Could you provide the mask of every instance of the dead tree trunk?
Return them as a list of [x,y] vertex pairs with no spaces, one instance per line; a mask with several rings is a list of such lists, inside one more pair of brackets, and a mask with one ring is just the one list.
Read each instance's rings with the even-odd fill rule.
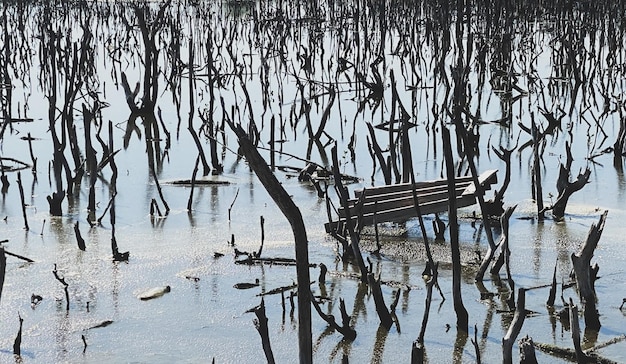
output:
[[89,175],[89,186],[88,209],[88,221],[91,223],[95,221],[96,202],[95,193],[95,185],[97,178],[97,165],[96,152],[92,145],[91,136],[91,124],[95,114],[89,110],[86,105],[82,104],[84,127],[85,147],[87,171]]
[[[334,145],[331,150],[333,162],[333,171],[336,191],[339,195],[341,203],[346,213],[346,220],[345,222],[347,231],[350,236],[350,247],[353,255],[357,262],[361,275],[361,280],[363,283],[367,283],[367,269],[361,253],[359,243],[360,237],[356,232],[356,228],[354,225],[353,216],[351,216],[348,204],[348,194],[347,190],[343,185],[339,171],[336,145]],[[366,193],[365,190],[361,196],[363,199]],[[363,203],[360,200],[359,203]]]
[[503,259],[505,267],[507,279],[511,292],[511,296],[507,301],[510,309],[515,309],[515,284],[511,274],[510,265],[510,253],[511,255],[509,244],[509,219],[512,213],[515,209],[517,205],[515,205],[507,209],[501,220],[502,229],[501,252]]
[[[19,324],[19,328],[18,332],[14,341],[13,350],[13,354],[17,356],[21,356],[21,343],[22,337],[23,319],[19,313],[18,314]],[[19,361],[16,360],[16,362],[21,362],[21,360]]]
[[79,227],[79,223],[77,220],[74,225],[74,231],[76,236],[78,247],[81,251],[85,251],[86,249],[86,245],[84,240],[80,232]]
[[565,213],[565,209],[569,198],[573,193],[583,188],[588,182],[591,172],[589,168],[586,168],[584,172],[579,172],[577,179],[572,182],[569,181],[569,177],[571,172],[571,164],[573,160],[571,154],[571,146],[566,142],[566,148],[567,160],[565,166],[561,163],[559,176],[557,182],[557,189],[559,194],[555,203],[550,209],[552,209],[552,214],[555,219],[559,220],[563,218]]
[[498,247],[502,246],[502,245],[508,238],[508,229],[510,216],[511,216],[517,205],[507,208],[503,213],[500,218],[501,225],[503,231],[498,244],[493,246],[489,245],[487,253],[484,256],[478,271],[475,278],[476,281],[482,281],[484,277],[484,274],[493,258]]
[[273,353],[270,342],[267,322],[268,322],[265,312],[265,308],[264,299],[262,299],[260,305],[253,310],[257,318],[254,320],[254,324],[261,337],[263,349],[267,360],[268,364],[274,364],[275,362]]
[[531,132],[533,140],[533,178],[534,182],[533,195],[537,205],[538,219],[543,220],[544,218],[544,211],[542,187],[541,175],[540,154],[540,143],[544,142],[539,137],[539,133],[536,126],[533,113],[531,113],[532,122],[531,125]]
[[277,179],[252,143],[244,130],[229,120],[229,126],[237,136],[240,148],[249,164],[267,191],[290,223],[294,237],[298,289],[297,287],[299,332],[298,338],[299,342],[299,360],[301,364],[312,362],[311,315],[310,279],[308,251],[308,240],[304,223],[299,209]]
[[442,130],[444,153],[446,169],[446,176],[448,180],[448,201],[449,199],[448,209],[450,232],[450,240],[453,269],[453,297],[454,307],[457,317],[457,329],[466,332],[468,331],[468,313],[463,304],[461,290],[461,268],[459,241],[459,231],[457,219],[456,192],[454,166],[452,154],[449,129],[442,126]]
[[571,257],[576,278],[577,285],[580,297],[584,305],[584,310],[585,324],[587,328],[598,330],[601,326],[598,313],[596,307],[596,297],[594,287],[595,273],[597,273],[597,268],[593,269],[590,265],[591,259],[596,248],[602,233],[608,211],[605,211],[600,217],[598,224],[592,224],[587,236],[586,242],[582,248],[578,253],[572,253]]
[[188,213],[191,213],[192,209],[193,196],[198,169],[200,160],[200,156],[199,155],[196,159],[194,168],[192,172],[190,194],[188,199],[187,208]]
[[533,339],[527,335],[519,341],[520,357],[520,364],[538,364],[536,357]]
[[4,248],[0,245],[0,303],[1,301],[2,294],[4,279],[5,281],[6,263],[6,257]]
[[370,134],[371,140],[371,149],[374,153],[381,167],[380,167],[384,177],[385,184],[391,184],[392,180],[391,179],[391,169],[383,155],[382,150],[377,142],[373,126],[369,123],[366,123]]
[[494,147],[492,149],[499,159],[506,163],[505,174],[503,182],[500,189],[495,191],[493,200],[486,201],[486,207],[489,216],[500,216],[504,211],[503,204],[504,206],[504,195],[507,189],[510,182],[511,176],[511,159],[512,153],[516,148],[511,149],[507,149],[500,147],[499,150]]
[[334,315],[328,315],[323,313],[317,302],[313,298],[312,302],[313,306],[322,319],[328,323],[330,327],[342,334],[347,341],[352,341],[357,337],[357,333],[350,325],[351,317],[347,313],[345,307],[345,303],[343,299],[340,299],[340,311],[342,319],[342,325],[340,326],[336,321]]
[[554,306],[555,298],[556,298],[557,282],[556,278],[557,266],[558,261],[555,265],[553,275],[553,279],[552,281],[548,299],[546,303],[547,306],[550,307]]
[[29,226],[27,218],[26,207],[24,193],[23,187],[21,179],[21,174],[18,170],[17,177],[17,182],[20,195],[23,216],[24,222],[24,228],[27,232],[29,230]]
[[423,363],[425,354],[424,342],[424,338],[429,315],[430,308],[432,299],[432,294],[433,288],[437,282],[438,272],[438,261],[432,268],[432,275],[426,285],[427,287],[427,291],[423,318],[421,327],[420,332],[417,339],[413,344],[411,355],[411,363],[414,364]]

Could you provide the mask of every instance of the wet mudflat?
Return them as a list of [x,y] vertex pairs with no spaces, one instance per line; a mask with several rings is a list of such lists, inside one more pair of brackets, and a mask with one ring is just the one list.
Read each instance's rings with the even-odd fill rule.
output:
[[[250,257],[295,259],[292,228],[238,150],[238,141],[228,122],[241,125],[302,214],[307,231],[312,294],[324,313],[340,318],[340,300],[344,300],[356,337],[350,341],[334,330],[313,310],[310,323],[314,362],[409,362],[425,311],[428,277],[421,276],[428,259],[418,219],[379,225],[379,248],[371,225],[362,230],[358,240],[365,263],[379,279],[387,308],[398,298],[393,326],[381,325],[370,284],[361,283],[359,265],[323,227],[328,219],[326,198],[339,206],[332,178],[321,177],[333,169],[332,147],[337,146],[339,172],[357,179],[345,182],[349,190],[408,181],[411,173],[418,182],[447,177],[442,136],[448,129],[452,138],[452,160],[457,176],[471,175],[470,159],[479,171],[498,168],[498,183],[484,195],[487,200],[503,189],[502,208],[518,205],[509,220],[510,277],[502,270],[475,283],[480,261],[490,246],[478,204],[458,211],[461,294],[468,316],[468,327],[458,327],[453,298],[454,274],[448,213],[438,215],[447,225],[443,241],[434,241],[433,215],[423,217],[444,300],[435,290],[423,342],[427,362],[477,362],[502,362],[502,342],[514,316],[509,295],[524,287],[527,314],[517,340],[528,334],[537,343],[574,350],[570,318],[558,315],[570,298],[579,310],[583,350],[624,336],[625,256],[623,252],[626,184],[623,173],[625,130],[623,92],[624,73],[624,6],[617,2],[526,2],[513,7],[504,2],[341,2],[123,2],[55,3],[33,1],[1,4],[0,63],[1,148],[3,183],[0,217],[2,248],[35,262],[8,255],[0,299],[0,362],[267,362],[251,310],[264,301],[270,342],[276,362],[297,362],[299,329],[295,266],[279,264],[238,264]],[[606,222],[591,263],[600,267],[594,289],[601,328],[591,330],[582,313],[585,306],[572,277],[572,253],[578,252],[606,210]],[[569,183],[586,177],[585,186],[570,195],[563,216],[552,217],[560,192],[560,167],[569,165]],[[595,352],[606,360],[625,361],[626,343],[619,341]],[[317,166],[312,176],[324,194],[298,173],[311,163]],[[539,362],[574,360],[540,351],[535,349]],[[555,305],[546,306],[556,265],[557,287]],[[496,243],[503,233],[497,218],[490,220]],[[510,153],[510,183],[505,188],[506,152]],[[324,282],[318,282],[321,262],[329,269]],[[22,318],[19,355],[13,354]],[[76,228],[86,244],[81,251]]]

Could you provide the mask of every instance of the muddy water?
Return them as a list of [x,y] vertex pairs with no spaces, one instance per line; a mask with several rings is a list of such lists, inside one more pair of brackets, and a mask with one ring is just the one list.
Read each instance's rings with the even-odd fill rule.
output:
[[[132,88],[140,82],[139,104],[145,85],[144,49],[137,14],[128,4],[96,3],[82,9],[70,5],[55,8],[35,3],[3,7],[4,41],[12,51],[3,54],[4,84],[13,86],[10,102],[3,101],[3,111],[13,118],[33,118],[32,122],[14,122],[3,132],[1,155],[32,164],[28,144],[22,137],[30,133],[38,170],[21,170],[29,231],[24,228],[16,171],[6,172],[11,185],[0,201],[1,235],[6,250],[35,260],[30,264],[9,256],[0,306],[0,362],[13,362],[12,346],[19,326],[18,315],[24,319],[21,352],[24,362],[210,362],[265,362],[251,309],[259,304],[261,293],[292,284],[296,279],[293,267],[236,265],[230,237],[234,235],[237,250],[256,252],[260,245],[260,216],[265,217],[264,257],[294,257],[290,226],[244,161],[236,156],[236,137],[226,129],[217,151],[224,173],[204,177],[229,184],[195,187],[191,212],[186,209],[191,188],[167,183],[191,177],[198,151],[187,129],[191,95],[194,101],[193,128],[200,128],[199,112],[213,105],[216,125],[227,116],[247,126],[253,118],[264,149],[273,134],[284,154],[276,154],[276,166],[305,167],[301,157],[326,166],[330,157],[330,140],[337,141],[342,172],[362,178],[349,189],[385,183],[381,172],[372,168],[365,122],[376,124],[391,118],[393,69],[400,99],[416,126],[409,131],[415,172],[420,180],[440,178],[442,166],[440,120],[448,124],[453,68],[460,54],[470,60],[466,87],[471,115],[481,114],[478,169],[498,168],[500,184],[506,168],[490,147],[514,148],[530,139],[517,122],[529,127],[532,114],[543,129],[548,125],[539,112],[565,110],[561,130],[546,137],[541,165],[545,205],[555,200],[559,164],[565,159],[565,142],[572,144],[573,175],[586,166],[591,169],[590,183],[571,197],[564,221],[538,220],[531,190],[532,148],[513,152],[510,185],[505,195],[505,205],[518,205],[511,221],[511,269],[517,288],[549,284],[556,263],[558,282],[567,282],[571,266],[569,255],[580,248],[590,227],[604,210],[609,210],[606,226],[593,260],[599,264],[601,278],[596,284],[602,330],[584,333],[585,349],[624,334],[624,311],[619,310],[624,290],[625,179],[622,170],[614,167],[612,154],[598,156],[593,163],[584,159],[612,145],[618,136],[623,71],[616,62],[623,54],[610,43],[621,38],[613,33],[603,44],[599,32],[622,18],[607,20],[589,12],[516,15],[509,64],[516,78],[502,77],[498,63],[507,58],[499,33],[488,27],[493,16],[476,9],[460,44],[454,36],[455,24],[428,6],[417,9],[397,3],[382,16],[378,7],[303,3],[299,9],[284,4],[282,18],[274,3],[174,5],[165,8],[166,19],[157,30],[159,76],[156,103],[172,142],[167,149],[163,127],[160,141],[146,140],[146,120],[136,119],[136,132],[130,133],[129,110],[120,81],[123,70]],[[277,177],[300,208],[308,230],[310,262],[329,266],[326,284],[312,283],[313,294],[329,297],[328,311],[338,316],[339,298],[344,299],[358,335],[354,342],[345,342],[314,314],[312,325],[315,362],[340,362],[344,354],[352,362],[407,362],[421,325],[426,288],[421,275],[426,258],[417,221],[385,227],[380,257],[368,253],[376,248],[371,235],[364,235],[362,248],[383,280],[396,283],[382,286],[388,304],[399,287],[398,324],[388,332],[380,328],[371,295],[350,276],[357,268],[337,258],[337,243],[323,231],[327,208],[312,186],[276,168]],[[112,122],[118,172],[115,235],[120,251],[130,251],[129,262],[111,261],[112,224],[106,207],[112,195],[110,166],[103,168],[96,182],[97,217],[103,216],[102,225],[90,228],[86,221],[89,187],[87,176],[63,204],[63,216],[50,217],[46,197],[56,189],[51,170],[53,143],[49,127],[50,68],[40,67],[42,47],[50,35],[45,18],[59,34],[58,49],[86,48],[93,57],[72,109],[80,148],[84,154],[83,104],[106,103],[96,123],[103,125],[102,137],[108,144],[107,125]],[[470,316],[470,337],[457,333],[452,302],[449,242],[433,243],[435,258],[441,262],[440,284],[446,300],[435,294],[425,341],[429,362],[475,362],[475,351],[470,341],[476,324],[478,344],[484,363],[501,361],[501,342],[512,317],[505,311],[508,285],[494,278],[483,283],[495,298],[483,301],[474,281],[476,250],[484,252],[487,245],[481,222],[472,218],[476,208],[462,209],[460,224],[463,263],[463,299]],[[279,363],[297,362],[297,313],[278,294],[265,297],[272,349]],[[547,288],[527,291],[526,308],[533,311],[520,332],[539,342],[572,348],[570,331],[545,306]],[[577,92],[564,43],[554,40],[566,33],[576,48],[578,71],[585,79]],[[154,168],[171,212],[163,217],[149,215],[152,198],[164,209],[149,168]],[[58,55],[58,110],[62,108],[70,73],[61,69],[68,59]],[[319,145],[309,142],[308,115],[314,134],[328,105],[330,115]],[[617,361],[626,361],[624,342],[601,349],[600,354]],[[372,83],[380,74],[385,98],[373,97],[356,72]],[[194,39],[195,90],[189,92],[189,39]],[[148,289],[171,286],[163,296],[145,301],[138,298]],[[55,266],[68,285],[70,304],[68,312],[63,287],[51,273]],[[86,252],[78,250],[73,228],[76,221],[87,244]],[[91,30],[94,40],[83,45],[83,23]],[[404,10],[420,21],[406,22],[395,15]],[[213,59],[213,91],[204,65]],[[270,128],[272,116],[284,124],[284,133]],[[376,131],[383,150],[388,144],[388,132]],[[255,283],[260,285],[244,291],[233,288],[236,283]],[[98,160],[104,154],[91,130]],[[574,288],[562,294],[579,302]],[[155,20],[157,2],[145,16]],[[33,293],[44,298],[36,305],[30,304]],[[489,122],[510,116],[508,125]],[[68,147],[65,151],[71,169],[75,167]],[[200,138],[208,159],[208,138]],[[539,361],[556,360],[538,352]],[[502,82],[516,85],[502,92]],[[331,105],[330,84],[337,93]],[[61,135],[60,117],[53,123]],[[429,235],[432,218],[426,218]]]

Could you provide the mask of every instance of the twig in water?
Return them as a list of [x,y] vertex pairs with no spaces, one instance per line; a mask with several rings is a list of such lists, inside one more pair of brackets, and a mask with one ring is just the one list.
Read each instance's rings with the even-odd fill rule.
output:
[[69,311],[70,302],[69,301],[69,293],[68,288],[69,284],[65,281],[64,277],[60,277],[58,274],[57,270],[57,266],[55,263],[54,266],[53,273],[56,279],[62,284],[63,284],[66,298],[66,311]]

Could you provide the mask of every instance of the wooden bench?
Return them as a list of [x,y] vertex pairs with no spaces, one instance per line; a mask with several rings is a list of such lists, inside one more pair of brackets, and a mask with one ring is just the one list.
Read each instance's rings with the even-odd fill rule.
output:
[[[361,225],[372,225],[375,219],[377,223],[386,222],[403,222],[418,216],[413,201],[413,186],[409,183],[402,184],[388,185],[362,189],[354,191],[355,198],[348,201],[351,219],[356,223],[357,215],[362,214]],[[422,215],[444,212],[448,212],[448,183],[446,179],[427,181],[415,183],[415,188]],[[456,177],[456,198],[457,208],[470,206],[476,203],[476,189],[470,176]],[[344,207],[338,209],[339,219],[325,224],[326,232],[335,232],[342,236],[346,235],[345,227],[346,215]],[[497,170],[488,170],[478,177],[483,192],[490,189],[493,184],[497,183]],[[357,203],[363,194],[363,204],[359,207]]]

